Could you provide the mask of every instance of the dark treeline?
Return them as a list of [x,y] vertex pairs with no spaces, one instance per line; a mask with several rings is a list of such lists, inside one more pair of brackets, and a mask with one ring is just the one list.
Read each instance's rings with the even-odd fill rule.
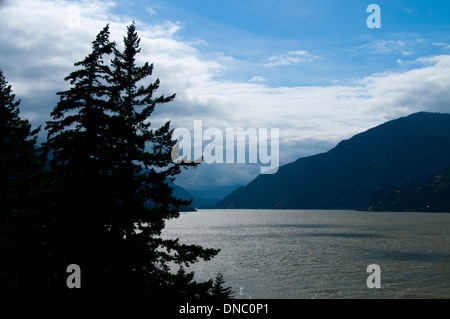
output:
[[[39,129],[33,129],[28,121],[20,118],[19,103],[0,70],[0,82],[0,295],[117,297],[117,296],[173,299],[184,298],[231,298],[231,290],[223,286],[224,282],[220,273],[215,281],[197,282],[193,280],[193,273],[185,268],[201,259],[209,260],[217,254],[218,250],[180,243],[178,239],[168,240],[160,237],[166,220],[179,217],[179,206],[188,206],[190,202],[175,198],[169,185],[182,170],[196,164],[174,164],[170,158],[174,143],[169,122],[157,129],[152,129],[149,119],[156,106],[172,101],[176,96],[155,96],[160,80],[144,85],[140,84],[152,75],[153,64],[136,65],[136,57],[140,50],[140,41],[133,22],[127,29],[123,51],[118,51],[116,43],[109,41],[109,25],[103,29],[92,43],[92,52],[82,61],[75,63],[76,69],[64,79],[70,83],[70,89],[58,93],[60,100],[51,113],[52,120],[46,123],[47,139],[38,149],[36,139]],[[73,264],[81,268],[80,289],[67,287],[71,274],[66,267]],[[178,265],[179,272],[171,272],[172,265]]]

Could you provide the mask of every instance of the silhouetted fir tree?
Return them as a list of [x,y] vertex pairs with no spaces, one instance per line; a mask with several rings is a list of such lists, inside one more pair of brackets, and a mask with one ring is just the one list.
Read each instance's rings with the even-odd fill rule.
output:
[[[124,41],[124,49],[121,53],[109,39],[109,29],[107,25],[92,43],[92,52],[82,61],[76,63],[79,69],[71,73],[66,79],[71,85],[70,89],[58,93],[61,98],[51,114],[54,120],[47,122],[48,139],[43,148],[50,157],[50,171],[48,175],[46,188],[50,197],[45,208],[48,219],[44,241],[48,268],[46,274],[48,291],[100,297],[122,296],[127,297],[176,298],[180,296],[207,295],[213,282],[200,283],[192,282],[191,274],[180,273],[172,274],[170,265],[186,266],[201,259],[208,260],[217,254],[218,250],[208,249],[195,245],[180,244],[178,239],[171,240],[160,238],[166,220],[179,217],[179,207],[191,203],[172,196],[173,188],[169,186],[183,167],[196,165],[172,163],[171,150],[175,144],[169,122],[157,129],[151,129],[149,119],[156,105],[171,102],[176,95],[153,97],[159,86],[159,80],[147,85],[142,85],[148,77],[152,75],[153,65],[136,66],[135,57],[140,52],[139,41],[134,24],[130,24]],[[82,276],[82,288],[70,291],[66,286],[66,267],[71,264],[80,265]],[[103,59],[111,53],[115,53],[111,68]],[[181,291],[188,286],[190,291]]]
[[50,163],[51,170],[49,179],[53,190],[53,205],[49,208],[52,221],[48,228],[49,240],[49,265],[54,268],[54,279],[51,280],[50,287],[67,289],[65,281],[67,277],[66,267],[71,264],[78,264],[83,272],[84,292],[102,291],[108,281],[107,257],[103,254],[109,251],[106,247],[111,244],[107,235],[109,219],[108,215],[111,208],[111,183],[107,158],[112,146],[108,138],[108,128],[111,108],[109,96],[112,90],[108,80],[111,74],[108,64],[104,62],[105,57],[113,52],[114,43],[109,41],[109,27],[107,24],[92,43],[92,52],[82,61],[75,63],[78,69],[65,78],[71,85],[70,89],[58,93],[60,100],[52,112],[53,121],[47,122],[48,138],[44,148],[51,158]]
[[231,287],[224,287],[225,279],[224,281],[223,275],[222,273],[218,273],[210,290],[210,295],[215,299],[229,299],[233,297],[233,293]]
[[37,198],[36,188],[38,189],[41,166],[35,146],[39,128],[33,129],[28,120],[21,119],[19,110],[20,100],[16,100],[11,88],[0,69],[0,295],[14,294],[27,289],[32,289],[35,284],[29,267],[34,261],[38,262],[40,249],[38,237],[42,235],[39,211],[32,205]]
[[[180,265],[188,265],[200,259],[208,260],[217,254],[218,250],[207,249],[194,245],[182,245],[176,240],[163,240],[160,236],[165,225],[165,221],[179,216],[179,207],[191,203],[172,196],[173,188],[168,185],[182,169],[190,165],[173,163],[171,156],[172,149],[175,144],[169,122],[156,129],[152,129],[149,119],[157,104],[169,103],[176,95],[154,97],[154,93],[159,88],[159,78],[147,85],[142,84],[153,73],[153,64],[146,63],[141,66],[136,66],[136,56],[140,51],[140,41],[133,22],[127,29],[127,35],[124,39],[124,48],[122,52],[116,49],[113,64],[113,80],[115,87],[110,103],[116,107],[112,122],[110,136],[114,141],[115,149],[112,175],[115,182],[116,198],[116,217],[111,229],[125,239],[123,245],[117,249],[117,259],[118,286],[153,297],[174,297],[183,274],[179,273],[175,276],[169,272],[169,263],[173,262]],[[198,293],[206,293],[207,288],[198,285]],[[185,281],[190,282],[190,277],[186,274]]]
[[211,295],[211,290],[213,285],[213,281],[209,280],[205,282],[201,282],[199,283],[193,280],[195,275],[194,272],[187,273],[184,267],[180,267],[177,273],[173,277],[173,285],[176,289],[173,293],[173,299],[187,299],[185,300],[193,299],[209,299],[214,296]]

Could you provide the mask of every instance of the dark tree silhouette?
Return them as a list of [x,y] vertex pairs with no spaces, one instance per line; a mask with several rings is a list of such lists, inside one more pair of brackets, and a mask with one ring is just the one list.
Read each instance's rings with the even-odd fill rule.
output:
[[48,226],[49,244],[49,267],[53,268],[54,274],[49,286],[57,290],[65,287],[66,267],[71,264],[78,264],[83,271],[84,293],[102,292],[107,287],[108,279],[106,247],[110,245],[107,234],[109,213],[112,209],[110,181],[107,158],[112,146],[108,138],[108,125],[110,108],[109,97],[111,90],[109,79],[111,72],[104,60],[107,55],[112,53],[114,43],[109,41],[109,26],[105,26],[92,43],[92,52],[82,61],[75,63],[78,69],[65,78],[71,85],[70,89],[57,93],[61,99],[52,112],[53,121],[47,122],[48,138],[43,147],[51,159],[50,163],[51,171],[48,178],[53,189],[52,204],[48,209],[51,220]]
[[16,100],[11,87],[7,82],[1,69],[0,71],[0,257],[0,295],[16,293],[26,287],[31,290],[33,286],[32,275],[28,268],[33,260],[37,260],[36,255],[39,250],[39,245],[35,239],[40,233],[38,213],[34,208],[30,200],[35,200],[39,181],[37,177],[40,171],[41,167],[35,147],[37,135],[39,128],[33,130],[28,120],[21,119],[19,110],[20,100]]
[[[159,128],[152,128],[149,119],[156,106],[173,100],[175,95],[154,97],[154,93],[159,88],[159,79],[148,85],[141,84],[152,75],[153,65],[146,63],[142,66],[136,66],[136,55],[140,52],[139,41],[133,22],[128,28],[122,52],[118,50],[115,43],[110,42],[108,25],[103,29],[92,44],[92,52],[82,61],[75,64],[79,69],[71,73],[66,79],[72,85],[69,90],[57,93],[62,97],[51,114],[54,120],[47,123],[48,139],[43,148],[51,159],[47,182],[52,204],[45,208],[48,215],[46,246],[48,270],[48,287],[66,293],[70,290],[66,288],[66,267],[71,264],[79,264],[82,274],[82,289],[73,289],[70,293],[83,295],[108,297],[117,295],[159,298],[174,298],[180,295],[180,286],[191,288],[181,295],[193,298],[192,294],[207,295],[211,284],[191,282],[191,274],[171,273],[171,265],[188,266],[200,259],[209,260],[219,251],[194,245],[179,244],[178,239],[169,240],[161,237],[166,220],[179,217],[179,207],[191,203],[171,196],[173,189],[170,185],[181,170],[194,164],[174,164],[170,156],[174,143],[169,122]],[[112,52],[114,56],[110,66],[104,60]]]
[[[19,104],[0,70],[0,295],[29,295],[34,297],[87,297],[91,299],[115,297],[126,298],[208,298],[217,293],[227,294],[228,290],[222,287],[223,281],[195,282],[193,272],[188,273],[183,269],[201,259],[208,260],[215,256],[219,250],[193,245],[181,244],[178,239],[166,239],[161,236],[166,220],[179,217],[179,206],[188,206],[190,202],[172,196],[174,178],[185,168],[194,167],[198,164],[174,164],[171,154],[175,144],[169,122],[158,128],[151,127],[151,115],[157,105],[171,102],[176,96],[154,96],[159,86],[159,78],[148,84],[153,68],[152,64],[136,65],[136,56],[140,51],[140,41],[133,22],[128,28],[122,51],[118,50],[115,43],[109,40],[109,25],[103,28],[92,43],[92,51],[86,58],[74,64],[77,69],[64,79],[70,83],[70,89],[58,93],[60,100],[51,112],[52,120],[47,122],[48,138],[37,153],[36,140],[39,129],[32,130],[30,123],[19,118]],[[81,289],[70,289],[67,284],[68,265],[77,264],[81,269]],[[175,266],[180,270],[174,274]]]
[[224,281],[223,275],[222,273],[218,273],[215,279],[212,287],[210,291],[211,292],[211,296],[216,299],[229,299],[233,297],[233,293],[231,287],[224,287],[225,279]]
[[[165,221],[179,216],[179,208],[190,203],[172,196],[173,188],[169,185],[182,168],[192,166],[184,164],[180,165],[174,164],[170,155],[174,144],[169,122],[158,128],[152,129],[149,119],[156,105],[168,103],[174,99],[175,95],[154,97],[159,85],[159,78],[147,85],[142,85],[145,79],[151,76],[153,71],[153,64],[146,63],[141,66],[136,66],[136,56],[140,51],[140,41],[133,22],[128,28],[122,52],[115,50],[115,57],[112,62],[114,90],[111,103],[115,108],[110,134],[115,146],[112,175],[115,182],[116,206],[116,219],[111,229],[125,239],[117,255],[122,262],[115,263],[120,267],[121,278],[124,286],[142,289],[143,293],[153,295],[162,293],[160,289],[178,285],[173,283],[173,275],[168,271],[170,262],[186,266],[201,258],[207,260],[217,254],[218,250],[204,249],[200,246],[179,244],[178,240],[163,240],[160,236],[165,225]],[[178,273],[176,278],[178,283],[183,274]],[[185,276],[185,281],[190,281],[189,276]]]

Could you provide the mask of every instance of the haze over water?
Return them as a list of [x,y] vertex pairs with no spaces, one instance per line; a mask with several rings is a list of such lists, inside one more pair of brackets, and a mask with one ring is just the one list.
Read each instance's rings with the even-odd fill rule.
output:
[[[285,299],[310,298],[450,298],[450,214],[440,213],[413,213],[306,210],[199,210],[198,212],[182,213],[179,218],[168,222],[163,237],[179,237],[181,242],[200,245],[211,248],[220,248],[221,252],[213,260],[199,263],[187,269],[195,271],[197,280],[206,280],[214,277],[219,271],[223,273],[227,286],[232,286],[235,298],[281,298]],[[369,275],[366,271],[369,264],[378,264],[381,269],[381,289],[369,289],[365,283]]]

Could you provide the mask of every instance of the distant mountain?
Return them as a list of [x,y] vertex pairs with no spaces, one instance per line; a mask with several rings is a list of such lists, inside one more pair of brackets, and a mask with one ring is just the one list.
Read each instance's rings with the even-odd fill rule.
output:
[[422,186],[412,189],[398,187],[389,185],[385,187],[375,194],[375,197],[372,203],[368,209],[378,211],[409,211],[450,212],[450,166],[432,178]]
[[236,190],[216,204],[216,208],[330,209],[365,209],[372,205],[382,190],[390,186],[402,189],[416,189],[424,185],[431,179],[450,166],[450,114],[430,113],[421,112],[382,124],[341,142],[333,149],[325,153],[298,159],[297,161],[281,167],[276,174],[259,176],[247,185]]
[[196,209],[197,208],[203,208],[210,207],[214,206],[217,202],[219,200],[215,199],[211,199],[194,196],[187,191],[187,190],[180,186],[173,184],[170,186],[174,188],[173,193],[174,196],[185,200],[193,200],[190,206],[188,207],[183,207],[182,210],[185,211],[191,211]]
[[189,189],[188,192],[193,195],[201,198],[208,199],[214,199],[217,201],[223,199],[233,191],[238,188],[242,186],[243,185],[234,184],[234,185],[211,187],[200,189]]

